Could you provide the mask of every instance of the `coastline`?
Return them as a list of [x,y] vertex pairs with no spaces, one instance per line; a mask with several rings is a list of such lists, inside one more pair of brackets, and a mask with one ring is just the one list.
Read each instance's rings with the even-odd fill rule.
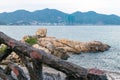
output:
[[[103,52],[102,55],[104,55]],[[106,52],[105,54],[107,54]],[[101,53],[100,52],[100,54],[101,54]]]

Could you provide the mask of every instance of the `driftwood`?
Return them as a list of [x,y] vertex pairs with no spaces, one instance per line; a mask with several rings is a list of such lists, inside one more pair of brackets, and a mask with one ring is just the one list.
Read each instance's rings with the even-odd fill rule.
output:
[[18,79],[19,80],[27,80],[27,78],[23,70],[19,67],[13,63],[10,62],[6,68],[6,72],[6,73],[10,75],[10,74],[11,73],[7,72],[8,71],[13,71]]
[[5,80],[13,80],[11,77],[4,73],[6,72],[1,68],[0,69],[0,80],[2,79]]
[[[29,60],[28,57],[24,56],[24,54],[18,53],[17,53],[20,57],[22,61],[28,70],[29,74],[31,80],[42,80],[42,63],[41,62],[37,64],[36,64],[37,60],[36,62],[33,58],[32,60],[33,62],[33,66],[32,68],[32,64]],[[37,65],[37,69],[35,66]],[[40,65],[40,63],[41,63],[41,64]],[[34,68],[33,69],[33,67],[34,67]]]
[[7,47],[7,48],[2,54],[1,52],[0,58],[0,62],[4,59],[10,54],[11,54],[12,50],[11,49]]
[[[106,75],[103,73],[99,75],[100,74],[93,74],[94,72],[92,74],[92,70],[90,74],[89,71],[89,70],[82,67],[76,65],[72,63],[68,62],[64,60],[62,60],[50,54],[48,54],[42,50],[34,48],[31,46],[25,43],[21,43],[21,42],[11,38],[4,34],[5,33],[0,32],[0,44],[4,44],[8,46],[9,48],[10,46],[10,49],[18,54],[27,68],[30,74],[30,76],[31,80],[43,80],[42,75],[42,63],[43,63],[57,70],[61,71],[67,75],[67,76],[66,80],[107,80],[107,78],[102,78],[100,77]],[[31,66],[29,61],[27,61],[27,57],[31,58],[33,66]],[[97,75],[97,77],[93,78],[91,78],[91,74],[92,76],[93,77]],[[37,77],[32,76],[34,75]],[[25,80],[24,78],[23,80]]]

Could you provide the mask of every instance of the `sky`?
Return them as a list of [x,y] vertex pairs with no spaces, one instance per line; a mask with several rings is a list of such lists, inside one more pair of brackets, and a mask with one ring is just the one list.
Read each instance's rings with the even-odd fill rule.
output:
[[72,13],[76,11],[86,12],[89,11],[96,11],[97,13],[108,14],[115,14],[120,16],[120,0],[0,0],[0,13],[3,12],[11,12],[13,11],[22,9],[30,11],[40,10],[45,8],[56,9],[57,9],[66,13]]

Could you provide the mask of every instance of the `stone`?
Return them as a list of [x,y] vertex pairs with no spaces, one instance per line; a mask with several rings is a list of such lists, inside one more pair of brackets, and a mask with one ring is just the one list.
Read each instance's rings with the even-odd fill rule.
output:
[[[76,41],[65,39],[58,39],[54,37],[46,37],[47,31],[47,29],[45,28],[41,28],[37,30],[36,35],[38,41],[36,42],[38,43],[33,46],[39,49],[41,49],[48,53],[52,54],[58,57],[64,59],[66,59],[70,56],[68,55],[72,53],[75,54],[80,54],[82,52],[93,52],[91,53],[96,52],[103,52],[109,49],[110,47],[110,46],[99,41],[95,41],[85,42]],[[23,41],[24,41],[30,37],[36,37],[34,36],[25,36],[24,38],[23,36]]]
[[33,47],[38,49],[43,50],[47,53],[51,53],[50,52],[48,49],[41,46],[37,44],[35,44],[31,46],[33,46]]
[[59,39],[46,37],[44,38],[40,38],[38,41],[39,44],[45,47],[48,47],[48,44],[50,47],[50,45],[55,47],[53,48],[57,48],[65,50],[63,51],[67,53],[68,52],[70,52],[80,54],[82,52],[103,52],[109,49],[111,47],[109,45],[101,43],[102,42],[97,41],[83,42],[75,41],[64,39]]
[[46,37],[47,31],[47,29],[45,28],[41,28],[37,30],[36,33],[37,38]]
[[23,64],[19,56],[14,52],[13,52],[4,60],[3,60],[1,64],[3,64],[7,65],[10,61],[16,63],[23,65]]
[[87,42],[83,44],[87,47],[84,47],[88,49],[85,51],[90,52],[103,52],[109,49],[111,47],[109,45],[105,44],[101,43],[103,42],[97,41],[90,41],[92,42]]
[[120,80],[120,72],[119,71],[117,72],[105,71],[105,73],[107,76],[108,80]]
[[30,38],[30,36],[26,35],[22,38],[21,42],[25,42],[26,40]]
[[70,57],[69,56],[68,54],[64,52],[64,50],[59,49],[55,48],[53,44],[49,43],[45,46],[47,47],[43,47],[37,44],[35,44],[32,46],[38,49],[44,50],[46,53],[53,54],[53,55],[65,60],[66,60]]

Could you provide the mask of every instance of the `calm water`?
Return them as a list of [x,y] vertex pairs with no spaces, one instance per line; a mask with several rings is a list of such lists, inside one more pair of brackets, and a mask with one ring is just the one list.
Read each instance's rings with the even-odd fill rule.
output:
[[[84,67],[89,68],[97,68],[112,71],[120,71],[120,26],[49,26],[45,27],[48,29],[48,36],[54,36],[58,38],[66,38],[72,40],[82,41],[86,41],[97,40],[110,45],[111,46],[110,50],[102,53],[83,53],[79,55],[71,55],[71,57],[67,60],[69,61]],[[0,26],[0,31],[1,31],[14,38],[18,40],[19,40],[25,35],[34,35],[37,29],[42,27],[44,26]]]

